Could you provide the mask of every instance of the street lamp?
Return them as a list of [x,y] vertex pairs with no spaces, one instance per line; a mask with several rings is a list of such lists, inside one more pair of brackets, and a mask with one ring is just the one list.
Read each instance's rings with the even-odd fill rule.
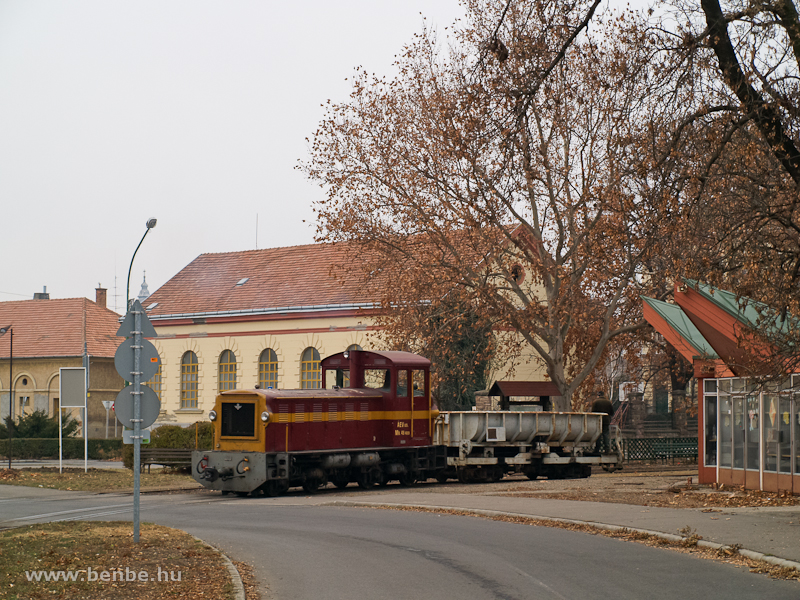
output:
[[9,375],[9,421],[8,464],[8,468],[11,469],[12,456],[11,447],[11,440],[13,433],[13,408],[14,404],[13,389],[13,329],[10,325],[5,327],[0,328],[0,336],[6,335],[7,331],[10,335]]
[[150,218],[146,223],[147,228],[135,251],[134,251],[129,268],[127,279],[126,300],[126,311],[130,310],[130,279],[132,267],[136,254],[138,250],[145,238],[147,234],[150,230],[156,226],[157,220],[154,218]]
[[132,267],[135,257],[149,230],[155,227],[157,222],[155,218],[150,218],[146,224],[147,228],[132,257],[128,272],[126,298],[126,311],[129,315],[134,317],[133,327],[131,332],[135,349],[133,355],[133,387],[133,426],[134,458],[133,466],[134,476],[133,519],[134,526],[133,539],[135,543],[139,543],[140,489],[140,460],[141,434],[141,374],[142,322],[143,310],[133,311],[130,302],[130,278]]

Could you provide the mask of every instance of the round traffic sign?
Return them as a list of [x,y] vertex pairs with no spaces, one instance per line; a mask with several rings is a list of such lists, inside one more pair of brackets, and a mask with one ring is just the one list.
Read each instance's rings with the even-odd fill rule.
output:
[[[115,366],[119,374],[128,382],[133,382],[134,378],[133,374],[134,370],[134,342],[133,338],[127,338],[117,349],[114,359]],[[160,363],[160,358],[156,348],[149,340],[141,339],[141,346],[142,344],[140,359],[141,382],[147,381],[152,378],[158,370]]]
[[[142,429],[150,426],[155,422],[160,412],[161,404],[156,394],[152,389],[145,385],[141,385],[141,403],[140,418],[142,419],[141,426]],[[129,386],[124,388],[118,393],[115,403],[115,413],[119,422],[129,429],[134,429],[134,425],[131,420],[134,418],[134,398],[133,394],[134,386]]]

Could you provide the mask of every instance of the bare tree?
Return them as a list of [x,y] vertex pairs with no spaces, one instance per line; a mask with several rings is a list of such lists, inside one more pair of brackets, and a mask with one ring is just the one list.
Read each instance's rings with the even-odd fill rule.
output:
[[598,3],[555,1],[499,4],[476,0],[468,3],[469,16],[447,52],[441,52],[435,35],[427,31],[405,48],[397,65],[399,76],[387,82],[359,71],[349,103],[331,105],[315,136],[305,171],[328,190],[328,198],[316,207],[321,241],[354,241],[371,256],[370,271],[379,270],[391,284],[384,290],[387,306],[439,302],[457,293],[518,343],[533,349],[565,399],[562,409],[598,363],[608,342],[643,327],[639,294],[652,288],[652,277],[645,267],[658,255],[657,232],[664,226],[669,197],[647,171],[653,126],[648,105],[652,78],[645,29],[628,13],[593,35],[581,34]]

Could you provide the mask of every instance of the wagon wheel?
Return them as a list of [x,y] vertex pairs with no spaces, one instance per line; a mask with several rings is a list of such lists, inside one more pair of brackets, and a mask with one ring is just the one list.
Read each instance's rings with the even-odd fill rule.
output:
[[442,470],[437,472],[435,476],[436,480],[440,483],[444,483],[448,480],[448,476],[444,470]]
[[319,488],[321,483],[320,479],[316,478],[309,478],[304,481],[302,485],[303,489],[306,493],[311,494],[316,493]]
[[459,482],[464,484],[471,483],[473,479],[466,469],[460,468],[457,473],[457,478]]
[[417,479],[416,473],[407,471],[399,474],[399,481],[401,485],[406,487],[414,485]]

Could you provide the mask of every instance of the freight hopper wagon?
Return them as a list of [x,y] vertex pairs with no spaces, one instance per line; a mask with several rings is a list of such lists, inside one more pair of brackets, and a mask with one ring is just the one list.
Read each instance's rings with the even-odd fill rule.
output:
[[206,487],[226,493],[279,495],[295,485],[311,492],[330,482],[341,488],[354,481],[364,488],[396,480],[405,485],[433,478],[443,481],[450,477],[466,481],[498,479],[507,471],[521,471],[530,476],[587,476],[589,464],[616,464],[616,457],[590,456],[588,452],[600,434],[602,415],[587,413],[441,413],[432,406],[430,391],[430,360],[407,352],[373,352],[353,350],[329,356],[321,362],[321,388],[302,390],[234,390],[220,394],[209,416],[214,423],[214,450],[193,452],[193,476]]
[[452,477],[464,483],[483,481],[496,481],[508,472],[522,472],[531,479],[543,476],[553,479],[590,477],[592,465],[601,465],[609,471],[620,467],[623,457],[613,454],[600,455],[592,452],[602,431],[602,413],[489,411],[485,412],[466,412],[443,412],[435,423],[434,444],[447,447],[447,469],[436,474],[440,482]]

